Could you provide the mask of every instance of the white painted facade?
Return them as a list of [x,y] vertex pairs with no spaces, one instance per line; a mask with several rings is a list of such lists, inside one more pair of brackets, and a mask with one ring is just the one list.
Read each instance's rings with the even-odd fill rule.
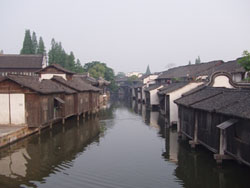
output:
[[223,75],[220,75],[215,77],[213,82],[212,87],[221,87],[230,88],[234,88],[230,83],[229,78],[227,76]]
[[25,98],[24,94],[0,94],[0,124],[3,125],[22,125],[26,123],[25,112]]
[[157,92],[158,94],[158,89],[162,88],[163,86],[162,85],[157,88],[153,90],[148,91],[150,92],[150,102],[151,104],[149,105],[159,105],[159,98]]
[[232,73],[232,78],[234,82],[241,82],[242,81],[242,77],[241,73],[234,73],[233,75]]
[[50,79],[54,76],[59,76],[65,79],[66,81],[66,74],[41,74],[41,79]]
[[0,108],[0,124],[5,125],[5,124],[9,124],[9,94],[0,94],[0,105],[1,103]]
[[138,72],[128,72],[130,73],[126,73],[126,77],[137,76],[137,77],[141,77],[142,75],[142,73]]
[[165,95],[169,95],[169,122],[171,123],[175,122],[178,123],[178,108],[177,104],[174,103],[174,99],[175,100],[181,97],[182,95],[183,94],[203,84],[203,82],[193,82],[188,84],[183,87],[171,92],[170,92]]
[[143,79],[143,84],[154,84],[155,83],[155,79],[159,76],[157,75],[149,75],[149,76]]

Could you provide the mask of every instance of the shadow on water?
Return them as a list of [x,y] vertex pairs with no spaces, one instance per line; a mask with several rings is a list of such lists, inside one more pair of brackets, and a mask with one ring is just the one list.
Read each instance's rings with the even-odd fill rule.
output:
[[213,154],[205,148],[199,145],[196,149],[191,149],[190,145],[188,144],[188,140],[182,140],[178,138],[176,127],[166,128],[166,121],[164,117],[158,112],[153,112],[146,109],[143,104],[133,104],[133,107],[138,109],[134,109],[137,114],[139,109],[142,109],[142,117],[145,122],[145,124],[149,126],[158,127],[158,136],[165,139],[165,150],[162,154],[163,159],[168,162],[172,162],[176,164],[176,168],[173,173],[177,178],[176,182],[180,183],[182,187],[189,188],[201,188],[199,187],[208,188],[214,187],[223,188],[245,188],[250,187],[250,172],[249,167],[239,164],[235,161],[224,161],[222,166],[218,166],[213,158]]

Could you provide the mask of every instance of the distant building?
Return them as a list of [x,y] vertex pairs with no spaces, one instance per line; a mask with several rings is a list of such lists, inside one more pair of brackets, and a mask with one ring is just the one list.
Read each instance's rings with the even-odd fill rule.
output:
[[137,76],[138,78],[142,76],[143,74],[139,72],[130,72],[125,74],[127,75],[125,76],[129,77],[133,76]]
[[31,76],[35,75],[35,72],[43,68],[47,65],[47,61],[46,56],[42,55],[27,55],[7,54],[0,54],[0,76],[4,76],[8,74],[24,75],[28,75]]

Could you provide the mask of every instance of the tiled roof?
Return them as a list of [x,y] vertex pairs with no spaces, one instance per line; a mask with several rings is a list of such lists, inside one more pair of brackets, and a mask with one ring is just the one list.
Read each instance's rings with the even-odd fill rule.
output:
[[144,91],[149,91],[157,89],[163,85],[155,84],[153,85],[152,85],[144,89]]
[[42,68],[43,56],[44,55],[22,55],[2,54],[4,55],[0,55],[0,68],[11,69],[40,69]]
[[49,68],[51,68],[51,67],[63,72],[69,74],[75,74],[75,72],[70,71],[62,67],[61,65],[57,64],[52,64],[36,72],[39,73]]
[[195,109],[202,110],[210,112],[214,112],[237,117],[243,118],[250,119],[250,91],[248,90],[231,89],[223,88],[216,88],[205,86],[207,87],[205,87],[199,91],[194,92],[179,99],[175,100],[176,104],[187,106]]
[[101,90],[97,88],[89,84],[88,84],[81,79],[82,78],[77,78],[75,77],[71,80],[66,80],[61,77],[57,76],[54,76],[52,79],[52,80],[64,85],[64,86],[68,87],[77,91],[99,91]]
[[207,75],[203,73],[210,69],[212,69],[217,66],[218,66],[224,62],[220,60],[218,61],[213,61],[206,63],[195,64],[182,66],[177,67],[169,69],[161,74],[157,79],[175,78],[190,77],[194,77],[200,75]]
[[175,82],[177,83],[172,83],[161,88],[160,88],[158,93],[161,94],[166,94],[172,92],[185,86],[190,83],[188,82]]
[[45,80],[39,81],[39,78],[30,76],[13,75],[9,75],[0,80],[1,81],[8,79],[11,80],[20,85],[30,89],[36,92],[43,94],[62,93],[64,93],[71,94],[76,92],[68,88],[63,87],[56,83],[50,80]]

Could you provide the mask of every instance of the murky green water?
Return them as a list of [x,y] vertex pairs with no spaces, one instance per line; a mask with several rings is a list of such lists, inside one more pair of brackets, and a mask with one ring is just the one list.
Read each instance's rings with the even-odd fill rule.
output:
[[235,162],[226,162],[222,167],[218,167],[213,159],[213,155],[201,146],[195,150],[191,150],[187,142],[178,140],[177,134],[175,130],[164,129],[164,119],[156,112],[146,111],[143,105],[138,105],[134,104],[130,107],[125,107],[124,105],[116,103],[100,113],[99,117],[93,118],[85,121],[81,120],[78,126],[76,119],[70,119],[64,126],[60,125],[54,127],[52,130],[48,129],[39,136],[35,135],[19,142],[7,148],[0,150],[0,187],[56,187],[61,188],[65,187],[108,188],[159,188],[163,187],[170,188],[174,187],[197,188],[203,187],[208,188],[238,188],[250,187],[250,168],[246,167]]

